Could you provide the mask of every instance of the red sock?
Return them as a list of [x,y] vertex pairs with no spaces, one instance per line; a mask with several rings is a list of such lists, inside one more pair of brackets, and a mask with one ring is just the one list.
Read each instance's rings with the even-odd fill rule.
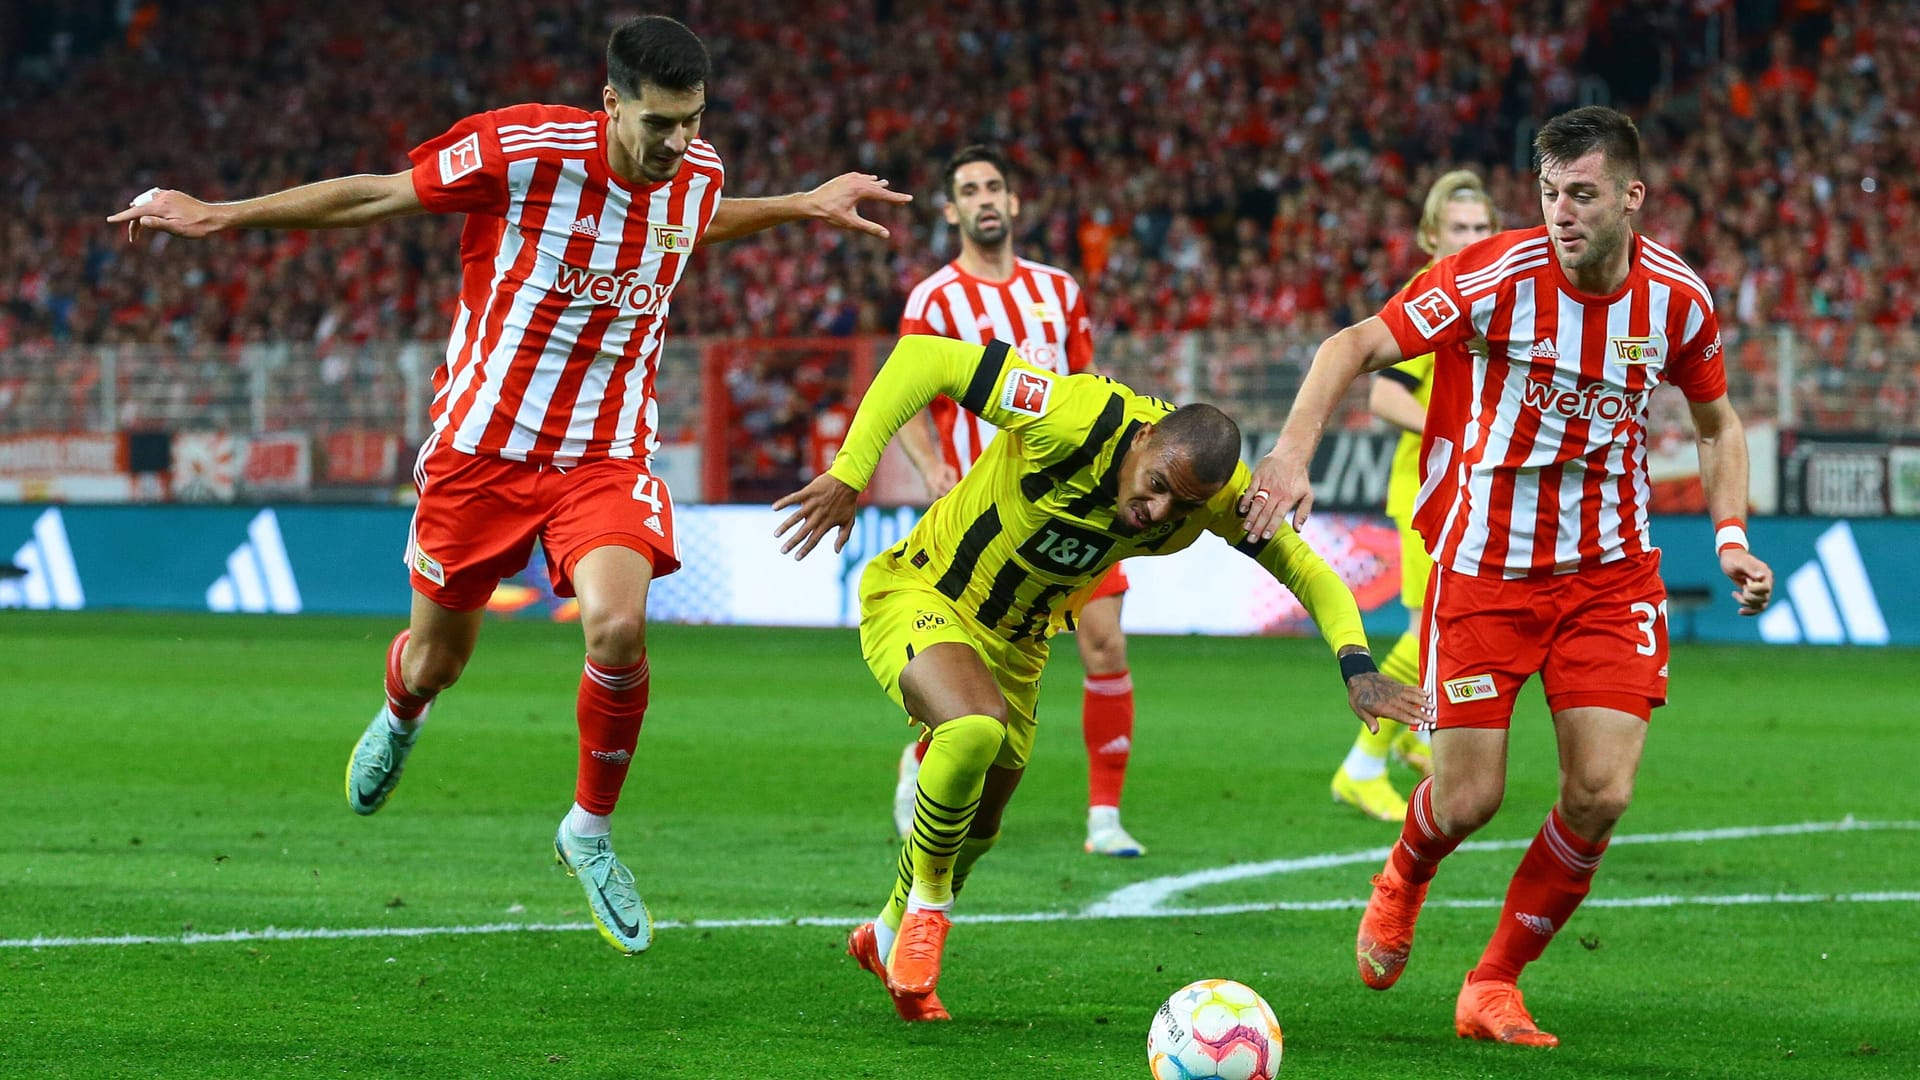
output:
[[1441,833],[1432,809],[1432,780],[1430,776],[1418,784],[1409,799],[1408,810],[1400,837],[1389,856],[1389,863],[1407,881],[1418,884],[1430,881],[1436,873],[1440,860],[1453,851],[1461,841]]
[[404,648],[410,636],[410,630],[402,630],[391,642],[387,656],[385,687],[388,708],[394,717],[403,721],[417,719],[431,701],[434,694],[420,695],[412,693],[407,687],[401,674],[401,659]]
[[917,761],[923,762],[930,746],[930,740],[922,738],[916,741],[914,745],[914,754]]
[[1134,720],[1133,690],[1129,672],[1124,670],[1108,675],[1086,675],[1083,684],[1083,736],[1089,759],[1089,807],[1119,806],[1130,752]]
[[626,777],[648,702],[650,685],[648,661],[644,655],[638,663],[623,667],[602,667],[587,659],[576,703],[580,745],[575,801],[589,813],[606,816],[613,812]]
[[1516,982],[1524,966],[1540,956],[1556,932],[1563,927],[1590,890],[1591,881],[1607,845],[1591,843],[1576,835],[1554,808],[1524,856],[1510,884],[1500,920],[1474,972],[1474,978]]

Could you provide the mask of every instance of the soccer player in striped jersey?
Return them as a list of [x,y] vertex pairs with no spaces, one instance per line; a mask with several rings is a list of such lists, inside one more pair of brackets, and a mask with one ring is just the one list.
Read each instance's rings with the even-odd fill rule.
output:
[[[1379,664],[1390,677],[1409,683],[1418,683],[1419,638],[1417,628],[1432,562],[1411,519],[1412,501],[1420,483],[1420,445],[1432,383],[1434,355],[1426,352],[1376,374],[1370,389],[1370,406],[1374,415],[1402,429],[1392,464],[1386,508],[1401,537],[1402,600],[1409,613],[1409,627]],[[1369,730],[1363,727],[1331,783],[1332,797],[1380,820],[1402,822],[1408,807],[1386,774],[1389,752],[1423,776],[1432,772],[1429,733],[1412,728]],[[1415,241],[1437,260],[1493,234],[1498,219],[1480,178],[1470,170],[1455,170],[1438,177],[1427,194]]]
[[912,831],[898,859],[895,888],[878,918],[852,931],[848,952],[884,981],[900,1016],[909,1021],[948,1019],[936,989],[954,896],[1000,833],[1002,812],[1021,778],[1033,744],[1038,685],[1052,632],[1073,627],[1077,612],[1101,574],[1123,558],[1171,554],[1212,532],[1257,561],[1300,598],[1336,655],[1356,715],[1416,722],[1423,716],[1424,695],[1377,672],[1367,651],[1355,600],[1336,574],[1292,531],[1250,540],[1235,508],[1248,483],[1237,425],[1211,405],[1172,406],[1097,375],[1065,375],[1027,363],[1003,341],[980,346],[926,335],[904,337],[867,391],[832,469],[774,505],[795,510],[778,528],[801,558],[831,531],[841,547],[853,522],[856,500],[896,431],[942,392],[1001,430],[969,473],[931,508],[904,541],[868,563],[861,582],[861,639],[864,658],[887,694],[930,734],[930,747],[919,774]]
[[[899,333],[930,334],[981,344],[997,339],[1009,342],[1025,361],[1063,374],[1094,373],[1092,332],[1083,291],[1068,271],[1014,256],[1012,230],[1021,210],[1006,158],[992,146],[976,145],[960,149],[942,171],[949,201],[942,214],[960,236],[960,255],[919,283],[910,293]],[[1120,614],[1128,580],[1118,564],[1101,578],[1080,614],[1074,635],[1083,667],[1082,733],[1089,769],[1086,852],[1136,858],[1147,850],[1120,823],[1120,805],[1134,732],[1134,701]],[[935,499],[943,495],[973,466],[998,429],[941,395],[927,408],[927,423],[909,422],[897,437]],[[910,832],[918,768],[928,743],[917,739],[902,752],[894,799],[895,827],[903,839]]]
[[1425,351],[1437,355],[1414,519],[1437,564],[1423,606],[1422,678],[1435,707],[1434,774],[1414,789],[1406,820],[1360,923],[1355,952],[1361,979],[1376,990],[1393,986],[1407,962],[1417,916],[1439,862],[1497,811],[1505,790],[1507,730],[1516,693],[1533,673],[1541,674],[1559,745],[1560,794],[1512,879],[1493,937],[1456,998],[1458,1035],[1533,1046],[1557,1045],[1527,1011],[1516,980],[1578,909],[1633,790],[1652,711],[1666,700],[1668,644],[1659,556],[1648,535],[1647,403],[1656,385],[1671,381],[1689,400],[1720,565],[1743,615],[1757,615],[1771,599],[1772,573],[1747,547],[1748,463],[1742,425],[1727,397],[1720,336],[1709,289],[1677,254],[1633,229],[1644,195],[1637,128],[1624,113],[1586,106],[1551,119],[1535,136],[1544,227],[1499,233],[1440,261],[1371,317],[1322,344],[1274,449],[1259,465],[1245,508],[1253,536],[1303,522],[1312,500],[1306,465],[1338,398],[1362,370],[1380,370]]
[[130,240],[149,230],[190,238],[240,228],[349,228],[422,212],[466,214],[461,249],[464,279],[445,364],[436,374],[432,431],[415,464],[417,504],[405,558],[414,591],[409,625],[386,649],[385,700],[351,753],[346,774],[347,803],[360,815],[378,811],[394,789],[433,700],[460,676],[476,645],[486,602],[501,578],[523,569],[538,539],[557,594],[579,598],[587,654],[575,704],[579,738],[575,799],[555,831],[555,857],[581,884],[603,938],[629,955],[649,947],[652,923],[629,870],[612,852],[609,822],[636,746],[651,687],[644,632],[649,582],[679,568],[669,492],[648,466],[657,445],[655,383],[671,298],[693,248],[807,217],[885,237],[887,230],[857,212],[861,200],[908,201],[871,175],[847,173],[807,193],[766,199],[722,198],[724,172],[717,150],[698,135],[706,104],[709,53],[698,37],[675,20],[656,16],[626,20],[610,35],[602,112],[547,105],[520,105],[470,116],[413,150],[408,171],[334,179],[233,203],[208,204],[176,191],[152,191],[107,220],[128,225]]

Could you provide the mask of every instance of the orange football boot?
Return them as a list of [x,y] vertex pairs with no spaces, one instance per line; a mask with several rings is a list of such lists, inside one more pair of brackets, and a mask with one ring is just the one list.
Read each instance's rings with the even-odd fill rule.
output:
[[1525,1006],[1522,994],[1516,983],[1490,980],[1475,981],[1469,971],[1456,1004],[1455,1027],[1459,1037],[1498,1041],[1509,1044],[1552,1048],[1560,1042],[1553,1034],[1539,1030]]
[[933,993],[939,979],[944,942],[952,924],[944,912],[923,909],[907,911],[895,942],[887,979],[889,989],[896,994],[923,996]]
[[936,994],[910,995],[895,993],[888,979],[883,959],[879,955],[874,924],[868,921],[853,929],[847,939],[847,954],[855,959],[861,967],[877,976],[887,986],[889,995],[898,1014],[905,1022],[948,1021],[951,1017]]
[[1372,877],[1373,891],[1359,926],[1356,945],[1357,965],[1361,979],[1370,989],[1383,990],[1390,988],[1401,975],[1409,957],[1416,921],[1428,890],[1428,883],[1413,884],[1406,881],[1389,863],[1384,870]]

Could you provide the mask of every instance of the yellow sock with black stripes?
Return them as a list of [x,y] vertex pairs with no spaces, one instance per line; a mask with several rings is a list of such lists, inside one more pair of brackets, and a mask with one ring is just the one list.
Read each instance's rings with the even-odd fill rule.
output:
[[986,774],[1005,739],[1005,726],[993,717],[976,714],[945,721],[933,730],[918,778],[912,831],[902,846],[894,889],[876,925],[884,956],[908,906],[948,907],[952,902],[954,869],[981,796]]
[[996,831],[993,835],[982,837],[969,835],[964,842],[955,860],[952,876],[952,891],[956,896],[962,891],[973,868],[979,859],[997,843],[1000,834]]

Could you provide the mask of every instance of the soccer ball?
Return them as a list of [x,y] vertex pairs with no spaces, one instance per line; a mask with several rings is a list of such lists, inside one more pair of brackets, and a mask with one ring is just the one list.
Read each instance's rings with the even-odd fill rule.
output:
[[1273,1012],[1265,1000],[1247,986],[1231,980],[1211,979],[1195,982],[1174,993],[1156,1012],[1148,1037],[1148,1058],[1154,1080],[1274,1080],[1282,1059],[1282,1031]]

